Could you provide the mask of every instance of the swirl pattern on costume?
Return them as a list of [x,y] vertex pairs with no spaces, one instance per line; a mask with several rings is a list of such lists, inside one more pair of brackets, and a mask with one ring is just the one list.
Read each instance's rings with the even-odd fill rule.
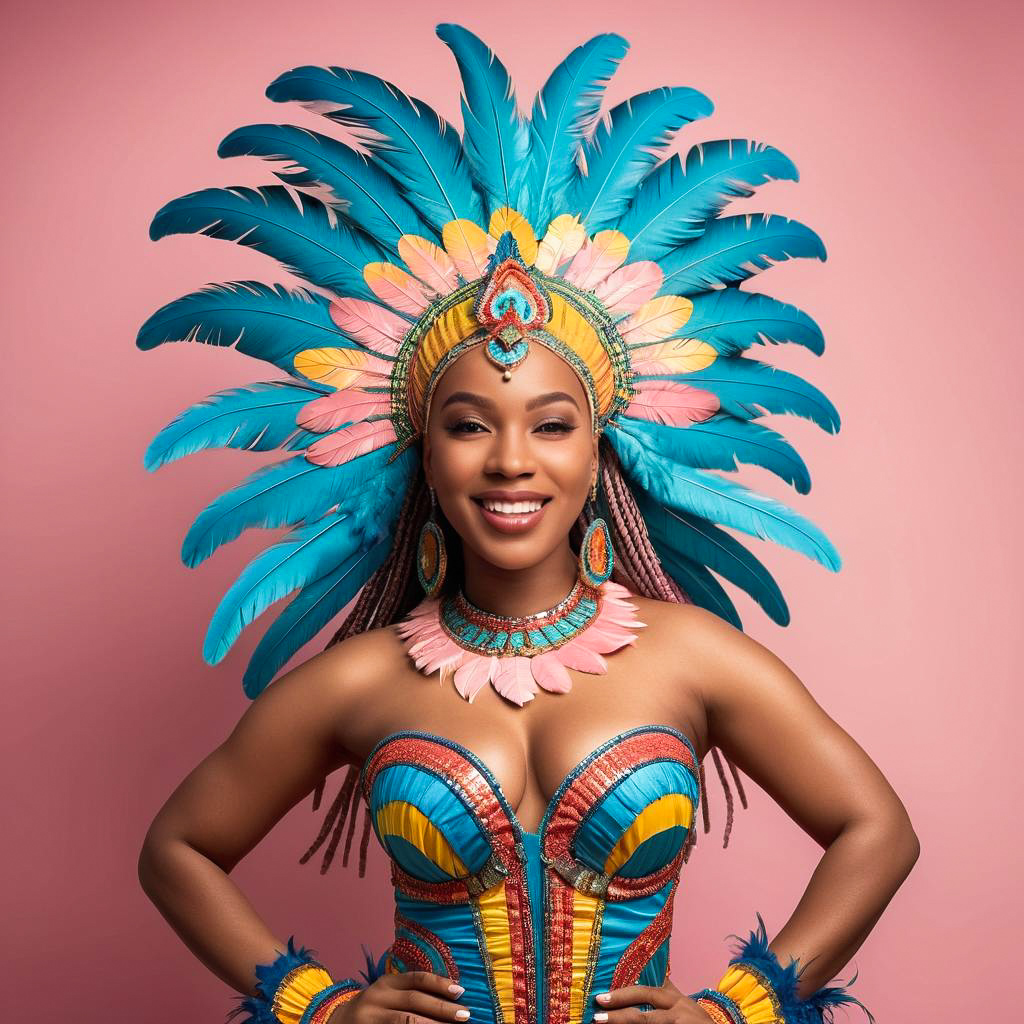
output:
[[525,831],[490,769],[472,752],[455,741],[417,729],[384,736],[368,757],[361,776],[361,793],[369,805],[374,831],[391,861],[396,900],[396,938],[387,956],[387,971],[426,970],[455,978],[467,989],[460,1003],[471,1010],[471,1020],[488,1024],[591,1024],[593,992],[634,984],[662,985],[667,975],[672,906],[683,860],[683,852],[700,794],[694,747],[684,734],[668,726],[652,725],[628,729],[605,742],[576,765],[553,794],[537,832]]

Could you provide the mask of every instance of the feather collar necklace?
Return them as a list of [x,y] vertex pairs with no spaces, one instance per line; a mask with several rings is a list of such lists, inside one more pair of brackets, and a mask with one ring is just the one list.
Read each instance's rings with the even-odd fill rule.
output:
[[539,687],[552,692],[568,692],[572,685],[568,669],[591,674],[606,674],[608,664],[603,656],[636,642],[636,629],[643,627],[628,589],[609,580],[595,587],[579,579],[565,599],[549,610],[522,617],[499,616],[476,607],[461,594],[423,601],[395,626],[417,668],[427,676],[439,670],[442,684],[450,673],[459,694],[470,702],[489,681],[500,695],[521,706],[532,700]]

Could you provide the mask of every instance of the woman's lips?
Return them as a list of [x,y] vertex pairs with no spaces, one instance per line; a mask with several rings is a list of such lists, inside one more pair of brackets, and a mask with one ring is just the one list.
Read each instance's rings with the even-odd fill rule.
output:
[[488,510],[478,499],[474,499],[474,504],[476,504],[486,522],[501,532],[516,534],[528,531],[536,526],[543,516],[549,502],[545,501],[539,509],[528,513],[501,513]]

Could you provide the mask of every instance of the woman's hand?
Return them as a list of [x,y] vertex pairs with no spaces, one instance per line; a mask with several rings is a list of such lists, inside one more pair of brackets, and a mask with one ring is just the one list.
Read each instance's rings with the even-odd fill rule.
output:
[[382,975],[361,991],[359,995],[341,1004],[328,1019],[328,1024],[443,1024],[460,1023],[469,1020],[469,1010],[455,1002],[464,992],[463,987],[455,984],[450,979],[429,972],[413,971]]
[[[693,999],[681,993],[669,979],[662,987],[640,986],[628,986],[595,996],[598,1009],[594,1016],[596,1024],[706,1024],[711,1018]],[[644,1004],[654,1006],[654,1010],[643,1011],[637,1007]]]

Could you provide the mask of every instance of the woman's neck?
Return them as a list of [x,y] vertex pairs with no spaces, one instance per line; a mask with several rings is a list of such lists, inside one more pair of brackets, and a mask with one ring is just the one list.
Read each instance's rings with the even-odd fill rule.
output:
[[462,592],[470,602],[485,611],[504,616],[526,616],[550,609],[563,600],[571,591],[579,576],[579,568],[577,559],[567,544],[556,550],[542,562],[527,569],[511,570],[501,568],[483,560],[464,547],[465,578]]

